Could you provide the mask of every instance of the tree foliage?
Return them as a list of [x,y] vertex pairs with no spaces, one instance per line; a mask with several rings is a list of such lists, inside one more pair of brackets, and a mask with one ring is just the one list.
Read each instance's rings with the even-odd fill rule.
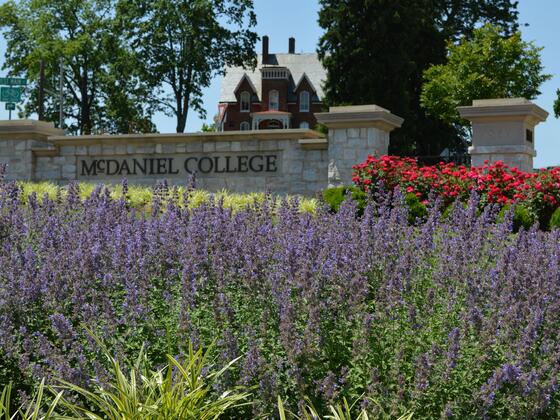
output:
[[554,104],[554,108],[555,116],[558,118],[560,118],[560,89],[558,90],[557,91],[557,98]]
[[524,97],[532,100],[540,94],[539,87],[551,77],[543,73],[543,67],[540,57],[541,48],[536,47],[533,42],[524,42],[519,31],[508,37],[503,37],[499,28],[491,25],[487,25],[474,31],[472,39],[464,38],[457,44],[450,43],[447,63],[430,67],[424,74],[425,82],[422,89],[421,103],[428,113],[446,122],[459,124],[463,122],[457,111],[458,106],[470,105],[475,99]]
[[135,74],[129,70],[126,79],[113,71],[122,58],[123,50],[122,45],[114,29],[114,0],[22,0],[18,2],[11,0],[0,7],[0,25],[4,30],[7,47],[4,69],[8,69],[10,75],[24,76],[31,81],[26,93],[26,102],[23,113],[26,117],[39,110],[38,85],[41,60],[45,63],[46,88],[45,105],[45,120],[58,123],[59,97],[58,93],[60,60],[64,62],[64,106],[65,128],[74,133],[88,134],[94,131],[128,131],[121,120],[149,121],[150,114],[144,108],[133,105],[133,98],[140,92],[136,86],[131,90],[129,76]]
[[119,22],[134,55],[134,60],[141,73],[141,77],[157,90],[159,108],[167,114],[176,118],[178,132],[184,132],[189,109],[196,110],[202,117],[206,116],[202,101],[203,88],[208,87],[214,75],[222,73],[226,65],[255,65],[254,47],[258,36],[250,29],[257,24],[252,0],[119,0],[117,10]]
[[446,39],[456,41],[465,36],[469,38],[473,35],[474,30],[482,23],[495,25],[500,27],[504,35],[510,35],[517,31],[518,27],[518,1],[512,0],[435,0],[430,7],[434,7],[437,27],[443,34]]
[[254,49],[257,35],[249,29],[256,24],[252,0],[82,0],[11,0],[0,7],[0,23],[7,41],[5,68],[10,74],[28,78],[31,82],[26,92],[23,114],[27,116],[39,110],[38,86],[41,60],[45,63],[46,86],[45,119],[57,123],[59,104],[58,88],[60,58],[64,61],[64,104],[65,128],[72,133],[88,134],[92,132],[150,132],[156,130],[151,118],[156,111],[162,111],[177,118],[177,131],[184,131],[189,108],[197,110],[203,116],[202,90],[209,85],[213,76],[222,72],[226,65],[255,64]]
[[359,0],[320,0],[319,24],[325,31],[320,41],[318,52],[327,70],[327,80],[325,84],[326,98],[330,105],[349,103],[356,104],[375,103],[406,119],[403,127],[392,134],[391,153],[426,155],[438,154],[446,147],[452,150],[465,151],[464,140],[456,128],[426,114],[419,104],[424,70],[435,64],[443,64],[446,60],[447,44],[464,36],[470,36],[478,25],[489,22],[500,26],[505,35],[517,30],[517,2],[510,0]]

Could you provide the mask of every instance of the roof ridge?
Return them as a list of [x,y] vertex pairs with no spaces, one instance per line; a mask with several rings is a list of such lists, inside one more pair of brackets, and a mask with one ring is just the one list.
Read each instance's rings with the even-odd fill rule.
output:
[[257,62],[254,69],[235,66],[225,67],[225,74],[222,78],[220,92],[220,102],[236,102],[235,91],[245,74],[251,83],[252,82],[257,93],[257,98],[262,99],[262,79],[261,70],[267,66],[285,67],[290,71],[293,81],[290,81],[290,89],[293,89],[295,85],[300,83],[305,75],[314,89],[318,99],[322,100],[324,96],[323,87],[323,83],[326,79],[326,71],[319,58],[317,53],[301,53],[295,54],[285,53],[269,54],[269,57],[273,59],[266,64],[262,64],[262,54],[256,54],[257,58]]

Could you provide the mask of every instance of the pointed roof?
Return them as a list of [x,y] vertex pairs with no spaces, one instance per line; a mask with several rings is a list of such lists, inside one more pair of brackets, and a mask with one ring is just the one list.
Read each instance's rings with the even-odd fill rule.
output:
[[226,68],[226,73],[221,82],[220,97],[219,102],[236,102],[235,92],[242,79],[246,76],[255,88],[258,97],[262,100],[262,81],[261,68],[270,66],[286,67],[291,72],[290,85],[290,94],[293,94],[296,88],[305,76],[314,88],[316,95],[312,95],[312,101],[322,101],[324,96],[323,87],[323,83],[326,79],[326,72],[319,59],[317,54],[312,53],[310,54],[270,54],[268,63],[263,66],[262,59],[262,55],[258,55],[256,68],[253,70],[240,67],[230,67]]
[[258,93],[258,92],[250,77],[246,74],[248,73],[244,73],[244,74],[239,81],[239,82],[233,92],[233,93],[235,97],[235,92],[237,92],[241,85],[244,80],[247,80],[249,84],[253,90],[254,93]]
[[299,87],[301,83],[305,80],[307,80],[308,83],[312,89],[316,92],[317,92],[317,90],[312,82],[309,78],[306,73],[303,73],[303,74],[295,86],[294,91],[295,93]]

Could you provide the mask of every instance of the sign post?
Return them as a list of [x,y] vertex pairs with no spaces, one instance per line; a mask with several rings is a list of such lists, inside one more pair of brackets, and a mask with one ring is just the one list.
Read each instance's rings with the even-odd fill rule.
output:
[[12,118],[12,111],[16,109],[16,104],[14,103],[9,102],[5,104],[5,109],[9,111],[9,120],[13,119]]
[[9,111],[9,120],[13,119],[12,118],[12,113],[16,108],[16,103],[21,102],[21,98],[23,89],[27,84],[27,79],[23,78],[5,77],[0,77],[0,102],[5,102],[5,109]]

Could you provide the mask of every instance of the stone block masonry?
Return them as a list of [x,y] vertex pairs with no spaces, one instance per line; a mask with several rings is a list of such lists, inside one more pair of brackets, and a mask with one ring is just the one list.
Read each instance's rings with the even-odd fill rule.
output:
[[486,160],[492,163],[502,161],[525,172],[533,172],[533,159],[536,155],[535,144],[535,127],[540,123],[546,121],[549,113],[525,98],[509,98],[505,99],[475,100],[471,106],[458,108],[460,115],[471,122],[473,132],[472,145],[469,149],[472,159],[472,166],[482,166]]
[[7,178],[37,181],[48,181],[65,184],[72,180],[84,182],[118,184],[125,178],[132,184],[154,185],[157,181],[166,180],[173,184],[185,185],[194,174],[197,187],[211,191],[226,189],[233,192],[267,191],[279,194],[299,194],[311,196],[338,182],[351,183],[352,166],[364,160],[368,154],[380,155],[387,152],[390,131],[401,124],[401,119],[376,106],[332,108],[326,115],[337,114],[325,123],[331,128],[328,140],[323,134],[307,129],[265,130],[211,133],[67,136],[48,123],[28,120],[0,121],[0,162],[8,164]]
[[[306,129],[240,131],[212,133],[65,136],[62,131],[45,122],[26,120],[0,121],[0,163],[8,163],[7,179],[46,181],[65,184],[72,180],[94,183],[120,183],[125,177],[130,183],[152,185],[161,180],[185,185],[193,174],[199,187],[213,192],[225,189],[235,192],[267,191],[279,194],[315,195],[327,187],[352,184],[353,166],[362,162],[370,155],[378,156],[388,154],[390,133],[402,125],[403,119],[376,105],[331,107],[328,112],[316,114],[317,120],[329,128],[328,139],[321,133]],[[459,107],[459,113],[473,124],[472,146],[469,150],[472,156],[473,165],[482,165],[485,159],[491,162],[499,160],[525,171],[532,171],[535,152],[535,125],[547,119],[548,113],[526,99],[495,99],[475,101],[471,107]]]
[[328,127],[329,131],[328,164],[328,186],[332,187],[352,184],[352,166],[366,160],[368,155],[380,156],[388,154],[390,132],[401,126],[404,120],[385,109],[375,105],[365,105],[363,106],[331,107],[328,113],[316,114],[317,120]]

